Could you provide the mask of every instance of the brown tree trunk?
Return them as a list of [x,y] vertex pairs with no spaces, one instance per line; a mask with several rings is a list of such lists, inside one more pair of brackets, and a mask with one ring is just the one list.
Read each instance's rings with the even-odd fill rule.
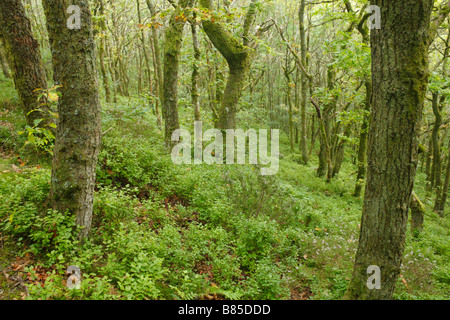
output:
[[43,3],[47,20],[47,27],[51,45],[55,77],[62,86],[58,109],[59,116],[52,167],[51,192],[53,207],[61,212],[67,211],[76,216],[77,225],[82,228],[79,234],[80,239],[86,238],[89,233],[91,226],[97,160],[101,141],[101,108],[98,89],[98,75],[92,26],[91,13],[88,0],[73,0],[73,4],[79,6],[81,13],[81,30],[71,30],[67,28],[66,22],[70,15],[66,14],[67,6],[65,0],[44,0]]
[[34,111],[46,100],[42,99],[38,100],[39,93],[36,89],[47,89],[46,75],[43,66],[38,42],[34,39],[30,21],[27,17],[21,1],[15,0],[3,0],[0,9],[0,30],[2,31],[7,53],[10,58],[13,77],[16,89],[22,104],[24,114],[28,125],[33,128],[35,120],[45,118],[45,113],[38,111]]
[[[381,7],[381,30],[375,29],[371,31],[372,66],[372,109],[368,145],[368,162],[367,177],[358,248],[355,261],[353,274],[345,298],[350,299],[391,299],[399,276],[404,248],[407,220],[417,163],[418,143],[417,138],[420,127],[428,78],[428,55],[430,22],[433,0],[412,0],[394,1],[372,0],[371,4]],[[380,279],[381,287],[370,289],[367,283],[369,279],[368,271],[370,266],[380,267]]]

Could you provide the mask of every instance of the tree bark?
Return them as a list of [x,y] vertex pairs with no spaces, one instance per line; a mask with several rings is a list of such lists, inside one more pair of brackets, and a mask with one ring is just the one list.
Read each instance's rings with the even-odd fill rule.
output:
[[354,193],[355,198],[360,196],[364,183],[364,179],[366,172],[366,158],[367,142],[370,113],[370,99],[372,90],[372,86],[370,80],[366,78],[365,80],[366,94],[365,105],[364,109],[365,113],[363,117],[363,121],[361,125],[359,140],[358,152],[357,159],[357,166],[358,166],[356,182]]
[[424,216],[425,212],[425,207],[424,205],[413,191],[411,197],[410,210],[411,208],[411,232],[415,238],[416,237],[417,237],[423,229]]
[[437,193],[435,202],[434,211],[438,213],[440,216],[444,216],[444,213],[447,196],[449,184],[450,182],[450,143],[449,141],[448,148],[447,163],[446,167],[445,178],[444,183],[441,189]]
[[[368,144],[368,167],[359,241],[352,278],[345,296],[348,299],[391,299],[399,276],[404,248],[407,220],[417,163],[418,143],[417,138],[420,127],[428,78],[428,57],[430,18],[434,0],[414,0],[394,1],[372,0],[371,4],[381,7],[381,30],[374,29],[371,33],[372,67],[372,110]],[[381,273],[381,289],[371,289],[367,286],[369,266],[379,266]]]
[[[308,164],[307,136],[307,121],[306,116],[307,94],[307,82],[308,80],[305,73],[303,71],[301,74],[301,99],[300,116],[301,120],[300,129],[301,127],[300,133],[301,137],[300,141],[300,145],[302,156],[302,161],[304,165]],[[307,47],[306,43],[305,20],[305,12],[306,2],[305,0],[301,0],[299,12],[300,43],[301,51],[301,60],[303,65],[307,68]]]
[[11,75],[9,71],[9,66],[5,52],[3,48],[3,43],[2,39],[1,30],[0,31],[0,62],[2,70],[3,73],[6,78],[11,78]]
[[108,75],[106,71],[104,60],[105,44],[107,35],[106,34],[106,26],[104,14],[105,14],[104,9],[104,5],[103,0],[99,0],[99,13],[101,17],[99,25],[101,32],[99,42],[99,53],[100,69],[104,88],[105,92],[105,99],[107,103],[111,103],[111,93]]
[[38,111],[32,111],[39,108],[41,104],[46,102],[44,97],[38,100],[39,93],[36,89],[47,90],[46,76],[40,53],[40,48],[38,42],[34,39],[30,21],[26,15],[21,1],[13,0],[3,0],[0,9],[0,30],[2,31],[7,53],[10,58],[13,77],[16,89],[22,104],[23,111],[28,125],[33,128],[35,120],[45,118],[45,113]]
[[433,126],[432,137],[431,135],[432,143],[432,148],[433,154],[431,172],[431,188],[439,189],[441,185],[441,162],[439,134],[440,129],[442,122],[442,117],[441,113],[442,109],[442,105],[439,104],[439,95],[436,93],[432,93],[432,107],[433,113],[435,117],[435,122]]
[[[219,23],[208,20],[204,20],[202,23],[204,31],[217,49],[228,62],[229,70],[229,75],[225,89],[220,109],[218,112],[218,128],[223,130],[228,129],[234,129],[236,125],[235,115],[237,110],[237,105],[239,101],[245,81],[248,75],[254,55],[254,48],[249,48],[250,42],[249,33],[250,29],[253,24],[256,12],[255,4],[252,0],[244,22],[244,30],[242,39],[242,43],[227,31],[226,28]],[[200,0],[201,6],[208,10],[213,10],[212,0]]]
[[200,107],[199,98],[200,95],[198,86],[200,73],[199,72],[199,67],[201,55],[198,39],[197,26],[195,23],[191,23],[191,29],[193,45],[194,55],[193,68],[191,80],[191,95],[194,114],[194,121],[201,121]]
[[47,25],[51,46],[55,78],[62,86],[58,109],[59,116],[52,167],[51,196],[54,209],[64,212],[68,211],[76,216],[76,224],[82,228],[79,234],[80,240],[88,236],[91,226],[97,160],[101,141],[101,108],[98,89],[98,75],[92,26],[91,13],[88,0],[73,0],[73,4],[79,6],[81,13],[81,29],[70,30],[66,27],[66,22],[70,15],[66,13],[67,7],[66,0],[44,0],[43,3],[47,20]]
[[[154,66],[156,89],[158,100],[157,98],[156,105],[157,124],[160,128],[162,126],[162,122],[160,112],[160,107],[163,103],[163,87],[164,85],[163,80],[163,76],[159,44],[157,30],[155,25],[152,25],[151,30],[152,54],[153,54]],[[152,16],[152,18],[156,16],[156,10],[151,0],[145,0]]]
[[182,10],[190,5],[192,1],[190,0],[180,0],[176,8],[170,17],[169,26],[166,32],[164,51],[163,92],[163,116],[165,120],[165,145],[170,146],[177,142],[172,142],[171,139],[172,133],[179,128],[178,103],[178,83],[179,61],[183,36],[183,31],[185,24],[185,20],[180,17]]

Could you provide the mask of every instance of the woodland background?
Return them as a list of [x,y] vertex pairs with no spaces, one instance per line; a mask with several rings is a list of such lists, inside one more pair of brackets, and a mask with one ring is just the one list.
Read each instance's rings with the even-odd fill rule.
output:
[[[367,169],[373,80],[368,8],[368,0],[305,1],[275,0],[268,1],[108,0],[72,1],[82,6],[83,21],[92,27],[76,34],[64,27],[68,16],[57,0],[5,0],[0,10],[0,260],[0,299],[343,299],[350,286],[359,239]],[[430,71],[417,129],[417,149],[408,152],[417,153],[417,170],[404,192],[413,187],[412,201],[407,203],[403,246],[399,241],[398,276],[393,279],[394,290],[382,298],[405,299],[449,299],[450,286],[450,242],[447,193],[450,176],[450,141],[448,126],[450,28],[446,1],[417,1],[429,4],[432,41],[426,49]],[[194,121],[203,121],[203,128],[280,129],[280,170],[276,176],[260,176],[258,167],[250,165],[174,165],[170,157],[171,132],[180,127],[193,130]],[[86,178],[72,170],[83,167],[92,179],[78,189],[92,189],[93,199],[86,196],[84,202],[93,204],[87,234],[77,230],[80,198],[74,199],[75,181]],[[74,264],[82,270],[81,290],[66,289],[66,268]],[[80,132],[68,138],[57,123]],[[380,184],[388,186],[396,179],[393,174]],[[25,41],[13,41],[27,38],[32,45],[22,51]],[[386,162],[391,156],[388,146]],[[392,20],[382,22],[385,28]]]

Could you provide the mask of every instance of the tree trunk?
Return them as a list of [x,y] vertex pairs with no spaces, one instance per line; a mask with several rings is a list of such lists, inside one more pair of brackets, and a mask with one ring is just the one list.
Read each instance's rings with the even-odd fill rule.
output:
[[431,188],[439,189],[441,184],[441,166],[440,151],[439,132],[442,122],[441,107],[439,103],[439,95],[436,93],[432,93],[432,107],[433,113],[435,117],[435,122],[433,128],[432,135],[431,140],[432,138],[432,145],[433,155],[431,171]]
[[[151,73],[152,75],[151,69],[151,65],[148,50],[147,51],[146,38],[145,33],[143,28],[141,28],[140,31],[140,38],[142,45],[142,50],[147,70],[148,71],[143,73],[148,75],[148,83],[151,84]],[[140,0],[136,0],[137,9],[138,17],[138,24],[142,24],[141,12],[140,5]],[[151,91],[152,90],[151,85],[150,86],[149,90]]]
[[359,197],[361,193],[364,183],[364,179],[366,172],[366,154],[367,144],[368,130],[370,114],[371,95],[372,89],[371,81],[366,78],[365,81],[366,93],[364,113],[363,120],[360,131],[359,140],[359,145],[358,149],[357,162],[358,168],[355,188],[353,196]]
[[82,228],[79,234],[80,240],[88,236],[91,226],[97,160],[101,141],[101,108],[98,89],[98,75],[92,26],[91,13],[88,0],[73,0],[73,4],[79,6],[81,13],[81,30],[71,30],[67,28],[66,22],[70,14],[66,14],[67,7],[65,0],[44,0],[43,3],[47,20],[47,25],[51,46],[55,77],[62,86],[58,109],[59,116],[52,167],[51,196],[54,209],[64,212],[68,211],[76,216],[76,224]]
[[[157,124],[160,128],[162,126],[162,122],[160,112],[160,105],[163,105],[163,85],[164,87],[163,78],[162,66],[161,62],[159,44],[156,26],[152,26],[151,30],[152,32],[151,36],[152,44],[152,49],[154,64],[154,69],[156,81],[155,80],[156,86],[156,90],[158,98],[156,102],[156,108]],[[156,17],[156,10],[153,4],[150,0],[146,0],[146,2],[152,16],[152,17]],[[162,113],[164,114],[164,110]]]
[[[336,150],[334,154],[333,164],[332,169],[332,174],[331,178],[334,178],[339,175],[340,170],[344,161],[345,155],[345,147],[347,140],[343,139],[342,141],[338,136],[337,138],[337,143]],[[344,134],[343,134],[345,138],[349,138],[351,135],[352,124],[348,124],[344,130]]]
[[[359,241],[352,278],[345,296],[348,299],[391,299],[399,276],[404,248],[407,220],[417,163],[418,143],[417,138],[420,127],[428,78],[428,57],[430,18],[434,0],[412,0],[394,1],[372,0],[371,4],[381,7],[381,30],[374,29],[371,33],[372,67],[372,109],[368,145],[368,167]],[[367,283],[369,279],[368,271],[370,266],[376,266],[380,268],[381,287],[370,289]]]
[[424,205],[416,195],[413,190],[411,197],[410,210],[411,208],[411,232],[415,238],[416,237],[417,237],[423,229],[424,216],[425,212],[425,207]]
[[33,36],[30,20],[26,16],[24,8],[21,1],[13,0],[3,0],[0,9],[0,30],[2,31],[7,53],[10,58],[13,77],[16,89],[22,104],[23,111],[28,125],[33,128],[35,120],[45,118],[45,113],[38,111],[32,111],[39,108],[40,104],[45,103],[44,97],[38,101],[38,97],[40,93],[36,89],[47,89],[46,75],[41,58],[39,45]]
[[433,150],[433,140],[431,136],[430,135],[429,140],[428,149],[426,153],[426,165],[425,169],[426,179],[426,189],[427,191],[431,191],[432,187],[431,182],[432,178],[431,171],[431,166]]
[[[228,129],[234,129],[236,125],[235,115],[237,110],[237,105],[239,101],[245,81],[249,73],[254,54],[254,48],[249,48],[250,41],[249,36],[250,27],[253,25],[256,9],[255,1],[252,0],[244,22],[243,42],[242,43],[227,31],[225,27],[218,22],[213,22],[205,19],[202,23],[204,31],[216,48],[228,62],[229,70],[229,75],[223,96],[221,107],[218,113],[218,128],[223,130]],[[208,10],[213,10],[212,0],[200,0],[201,6]]]
[[[306,116],[307,94],[307,79],[306,75],[303,71],[301,74],[301,99],[300,116],[301,120],[300,129],[301,127],[300,134],[301,136],[300,145],[302,156],[302,161],[304,165],[308,164],[307,136],[307,121]],[[301,0],[300,8],[299,13],[300,43],[301,49],[301,60],[303,65],[307,68],[307,56],[306,35],[304,22],[305,18],[305,12],[306,2],[305,0]]]
[[434,211],[438,213],[440,216],[444,216],[444,213],[447,196],[449,184],[450,182],[450,143],[449,141],[448,148],[447,163],[444,183],[441,189],[437,193],[435,202]]
[[201,54],[198,41],[197,29],[197,25],[194,23],[191,24],[191,29],[193,45],[194,55],[193,68],[191,80],[191,95],[194,114],[194,121],[200,121],[201,119],[200,109],[199,96],[200,96],[198,86],[200,73],[199,75],[199,66],[200,62]]
[[165,120],[165,143],[168,147],[174,144],[171,140],[172,133],[179,128],[178,105],[178,82],[179,62],[185,21],[179,18],[183,8],[185,8],[190,4],[191,0],[180,0],[177,7],[170,17],[169,26],[166,32],[164,51],[163,92],[163,116]]
[[111,103],[111,93],[108,75],[106,71],[104,60],[105,44],[107,35],[106,34],[106,26],[104,14],[104,5],[102,0],[99,0],[99,13],[101,17],[100,20],[100,29],[101,33],[99,41],[100,41],[99,46],[99,53],[100,69],[104,88],[105,92],[105,99],[107,103]]
[[3,43],[1,33],[1,29],[0,32],[0,62],[2,70],[3,73],[6,78],[11,78],[10,71],[9,73],[9,68],[7,58],[4,50],[3,49]]

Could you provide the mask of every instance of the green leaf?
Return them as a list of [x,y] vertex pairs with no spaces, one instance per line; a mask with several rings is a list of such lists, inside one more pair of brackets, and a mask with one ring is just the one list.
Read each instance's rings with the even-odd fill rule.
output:
[[44,119],[35,119],[34,122],[34,126],[38,126],[43,120]]

